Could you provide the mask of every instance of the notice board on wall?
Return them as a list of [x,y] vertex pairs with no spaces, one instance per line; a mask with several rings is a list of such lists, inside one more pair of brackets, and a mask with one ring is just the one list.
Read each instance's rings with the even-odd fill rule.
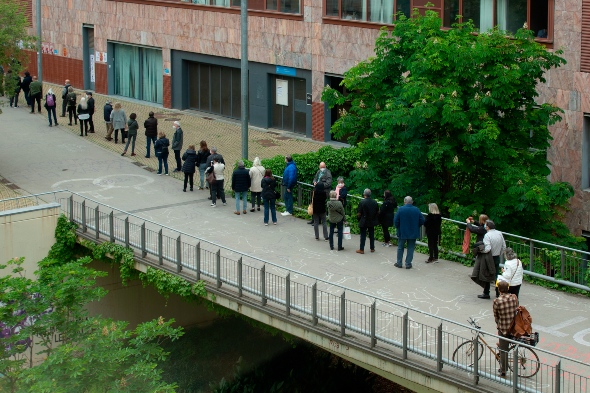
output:
[[279,105],[288,106],[288,80],[276,79],[276,104]]

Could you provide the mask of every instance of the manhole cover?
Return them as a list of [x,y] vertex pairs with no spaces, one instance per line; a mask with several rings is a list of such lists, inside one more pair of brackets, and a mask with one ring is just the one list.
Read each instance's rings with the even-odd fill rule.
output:
[[202,119],[209,120],[211,121],[216,120],[214,118],[206,117],[202,117]]
[[180,118],[167,118],[163,121],[180,121]]
[[271,140],[257,140],[257,141],[261,146],[266,147],[268,147],[279,146]]

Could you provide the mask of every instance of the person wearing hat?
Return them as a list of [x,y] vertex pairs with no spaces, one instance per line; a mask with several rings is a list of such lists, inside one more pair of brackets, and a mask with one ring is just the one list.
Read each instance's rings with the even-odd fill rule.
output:
[[93,119],[93,115],[95,112],[95,100],[94,100],[92,92],[88,92],[86,93],[87,97],[87,104],[89,117],[88,121],[89,129],[88,133],[95,133]]
[[104,111],[104,118],[106,126],[107,134],[108,135],[104,138],[110,141],[111,140],[112,140],[111,136],[113,132],[113,126],[111,118],[111,113],[113,110],[112,104],[110,100],[107,100],[105,104],[103,109]]

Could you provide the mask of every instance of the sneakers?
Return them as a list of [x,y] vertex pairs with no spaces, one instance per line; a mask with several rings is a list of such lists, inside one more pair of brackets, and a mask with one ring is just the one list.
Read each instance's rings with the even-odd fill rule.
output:
[[249,210],[251,211],[249,212],[253,212],[256,210],[253,208]]
[[226,206],[228,204],[224,202],[223,205],[224,206]]
[[273,222],[273,225],[277,225],[277,222]]
[[397,263],[393,265],[398,268],[402,268],[404,267],[400,264]]
[[283,216],[291,216],[292,214],[287,211],[283,212],[280,214]]
[[169,173],[165,173],[166,176],[169,176]]
[[214,203],[211,204],[212,207],[216,207],[216,204]]
[[391,244],[389,243],[383,243],[382,246],[385,247],[391,247]]
[[[268,223],[264,223],[265,226],[268,226]],[[276,226],[276,223],[275,224]]]
[[161,176],[163,174],[161,173],[157,173],[157,175]]

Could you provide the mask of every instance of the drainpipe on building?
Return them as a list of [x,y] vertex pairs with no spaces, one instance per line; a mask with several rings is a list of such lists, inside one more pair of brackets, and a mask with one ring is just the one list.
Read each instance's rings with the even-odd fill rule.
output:
[[241,0],[241,61],[241,115],[242,123],[241,121],[242,137],[242,158],[248,160],[248,32],[247,9],[248,4],[246,0]]
[[41,31],[42,33],[41,24],[41,0],[36,0],[36,14],[37,40],[37,77],[39,81],[43,81],[42,74],[42,46]]

